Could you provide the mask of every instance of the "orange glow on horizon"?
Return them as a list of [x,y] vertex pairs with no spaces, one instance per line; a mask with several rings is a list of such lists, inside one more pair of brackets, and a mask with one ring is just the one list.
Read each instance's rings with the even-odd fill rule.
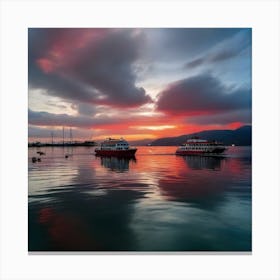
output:
[[[155,140],[159,138],[172,137],[196,133],[207,130],[217,130],[230,129],[234,130],[245,124],[239,123],[235,123],[228,124],[222,125],[196,125],[192,124],[166,125],[161,125],[154,123],[154,125],[149,126],[133,125],[125,123],[113,125],[113,124],[101,126],[93,127],[87,130],[87,136],[79,137],[79,131],[76,131],[74,127],[72,127],[72,133],[74,141],[82,141],[86,140],[101,141],[109,137],[114,138],[124,138],[129,141],[135,141],[147,139]],[[38,141],[42,142],[47,141],[51,141],[50,133],[49,136],[41,137],[29,137],[29,141],[34,142]],[[59,129],[49,130],[54,132],[55,137],[54,142],[62,142],[62,130]],[[65,127],[65,141],[69,141],[67,132],[68,127]]]
[[245,125],[243,123],[239,122],[235,122],[228,124],[228,127],[233,130],[236,129],[237,129],[243,125]]
[[110,134],[112,135],[107,134],[109,135],[104,135],[96,137],[92,137],[95,139],[91,139],[97,141],[102,141],[107,138],[112,138],[116,139],[123,138],[129,141],[134,141],[146,139],[155,139],[157,138],[156,135],[152,134],[124,134],[126,135],[118,134]]

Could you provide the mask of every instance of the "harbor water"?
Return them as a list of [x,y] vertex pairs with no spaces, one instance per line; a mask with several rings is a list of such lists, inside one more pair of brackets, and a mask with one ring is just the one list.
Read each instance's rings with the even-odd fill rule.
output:
[[[135,158],[95,157],[93,147],[33,147],[28,149],[28,251],[90,251],[123,252],[127,251],[142,252],[178,252],[209,251],[213,252],[236,251],[251,251],[252,224],[251,147],[229,147],[224,157],[201,156],[175,156],[176,147],[159,147],[147,146],[138,148]],[[41,161],[32,162],[32,157],[40,157]],[[37,151],[42,151],[46,155],[39,155]]]

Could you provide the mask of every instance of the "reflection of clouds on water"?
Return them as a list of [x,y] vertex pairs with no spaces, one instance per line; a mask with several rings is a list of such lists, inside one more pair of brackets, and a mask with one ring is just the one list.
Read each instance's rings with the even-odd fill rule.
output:
[[[250,230],[251,190],[250,163],[247,159],[239,158],[230,158],[213,160],[209,158],[201,160],[191,157],[179,157],[170,155],[137,156],[137,160],[125,158],[101,158],[86,154],[75,155],[71,161],[53,158],[51,165],[41,166],[41,171],[36,175],[44,175],[40,178],[32,176],[33,183],[40,191],[29,193],[29,250],[69,250],[78,251],[171,250],[221,250],[225,248],[233,250],[242,250],[250,248]],[[52,180],[60,175],[61,180]],[[49,179],[50,185],[46,185]]]
[[86,190],[81,187],[72,186],[62,191],[57,191],[49,190],[48,196],[52,196],[56,202],[55,204],[39,203],[29,203],[29,251],[40,250],[61,251],[65,250],[80,251],[92,251],[131,250],[135,249],[136,243],[135,237],[129,226],[130,220],[134,213],[133,205],[135,201],[143,197],[145,194],[134,190],[125,190],[119,189],[118,191],[108,190],[105,196],[89,196]]
[[223,159],[222,157],[206,156],[199,156],[195,155],[193,156],[189,155],[191,156],[184,156],[183,158],[186,162],[189,168],[194,169],[201,169],[220,170],[221,168],[221,163]]
[[[250,163],[247,158],[222,158],[180,157],[176,157],[176,162],[186,163],[176,165],[176,171],[168,172],[158,180],[159,199],[153,199],[149,203],[143,200],[137,201],[136,210],[131,223],[131,227],[137,235],[138,245],[142,250],[209,251],[251,251],[251,188]],[[170,164],[170,169],[174,166]]]
[[207,182],[203,182],[203,180],[190,181],[183,180],[171,181],[167,179],[161,179],[159,182],[159,186],[162,197],[167,200],[174,201],[189,203],[198,204],[204,208],[211,208],[216,207],[218,203],[222,202],[223,198],[223,194],[225,190],[226,186],[223,184],[222,180],[211,181]]
[[[59,183],[55,186],[50,185],[44,192],[34,194],[29,196],[29,251],[37,250],[58,251],[68,250],[77,251],[90,251],[135,250],[137,242],[133,233],[129,227],[130,220],[134,213],[133,206],[136,200],[144,197],[147,186],[131,180],[115,182],[115,176],[107,176],[101,172],[99,159],[94,157],[84,162],[82,155],[76,163],[76,168],[70,183],[59,187]],[[112,158],[108,160],[103,158],[103,162],[106,166],[106,169],[114,170],[116,175],[128,169],[130,161],[136,162],[135,159],[120,159]],[[67,172],[70,173],[71,167],[67,161]],[[102,176],[102,180],[98,179],[98,176]],[[32,200],[33,195],[36,199]]]
[[[142,250],[187,251],[251,251],[251,201],[241,200],[236,196],[227,194],[225,198],[220,202],[216,199],[213,203],[217,205],[211,208],[203,207],[197,204],[187,203],[160,201],[149,204],[141,205],[142,201],[135,206],[137,210],[133,216],[131,223],[131,227],[137,236],[138,245]],[[204,206],[207,206],[206,200]]]
[[[80,250],[80,248],[84,248],[88,247],[93,248],[98,248],[98,244],[95,243],[94,237],[89,234],[86,223],[77,216],[73,215],[69,213],[62,212],[50,206],[41,208],[38,212],[38,222],[41,226],[47,230],[49,239],[51,244],[51,248],[50,249],[54,250],[58,249],[63,251],[64,250]],[[32,250],[32,244],[29,244],[31,248]]]
[[177,157],[187,165],[184,173],[182,169],[176,176],[171,176],[167,175],[160,178],[158,182],[158,188],[163,199],[173,201],[188,203],[192,204],[195,207],[199,207],[202,209],[213,209],[219,207],[221,204],[226,203],[228,193],[235,193],[233,194],[247,199],[251,197],[251,183],[250,165],[246,159],[238,158],[203,157],[199,156],[188,156],[184,157]]
[[211,208],[216,207],[217,204],[223,200],[223,194],[225,190],[230,182],[230,178],[225,177],[222,171],[222,158],[214,158],[198,156],[176,156],[175,158],[178,168],[171,173],[169,172],[164,176],[161,177],[158,182],[158,186],[161,196],[164,200],[188,203],[197,204],[204,208]]
[[100,159],[101,165],[108,169],[112,171],[119,172],[125,172],[129,170],[129,166],[130,162],[136,162],[136,158],[134,157],[128,157],[124,158],[118,157],[99,157]]
[[37,193],[43,193],[49,189],[54,187],[71,185],[74,179],[78,176],[79,172],[78,167],[73,160],[65,160],[64,156],[63,149],[50,149],[50,148],[43,150],[46,154],[40,163],[32,164],[30,159],[36,151],[32,148],[29,152],[30,153],[29,160],[28,169],[29,167],[28,176],[28,187],[29,197],[33,196],[33,200],[35,198]]

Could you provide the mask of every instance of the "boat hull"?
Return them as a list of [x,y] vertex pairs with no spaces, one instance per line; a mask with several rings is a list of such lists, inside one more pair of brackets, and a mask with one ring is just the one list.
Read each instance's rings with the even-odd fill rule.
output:
[[118,157],[134,157],[135,153],[136,153],[137,149],[119,150],[106,150],[96,149],[95,152],[96,155],[99,156],[106,156],[111,157],[109,156]]
[[211,151],[207,151],[191,150],[178,150],[176,151],[176,155],[206,155],[219,154],[223,153],[226,149],[227,148],[216,148]]

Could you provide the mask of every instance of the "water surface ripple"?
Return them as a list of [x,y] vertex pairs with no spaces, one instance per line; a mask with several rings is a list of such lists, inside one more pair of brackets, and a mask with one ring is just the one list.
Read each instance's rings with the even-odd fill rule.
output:
[[[176,147],[139,147],[135,157],[129,159],[109,157],[95,157],[93,148],[85,147],[68,148],[56,147],[44,147],[40,148],[29,148],[28,170],[29,190],[28,243],[29,251],[251,251],[251,147],[230,147],[225,157],[178,156],[174,155]],[[47,153],[41,157],[41,162],[32,163],[31,157],[38,156],[37,150]],[[67,159],[64,154],[71,154]]]

